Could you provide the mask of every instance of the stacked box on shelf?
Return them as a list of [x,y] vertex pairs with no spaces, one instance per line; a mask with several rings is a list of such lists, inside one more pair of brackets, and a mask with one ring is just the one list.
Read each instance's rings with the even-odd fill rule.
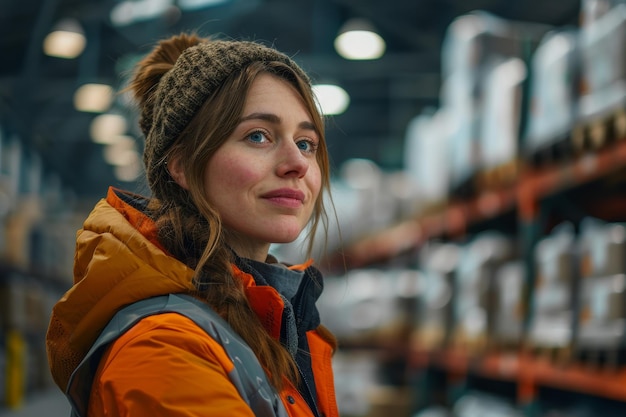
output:
[[490,81],[488,77],[494,67],[510,59],[519,58],[523,59],[526,53],[524,37],[519,24],[503,19],[482,11],[476,11],[460,17],[451,23],[445,35],[442,50],[442,74],[441,107],[448,109],[453,118],[450,123],[451,130],[450,135],[450,163],[451,192],[456,195],[464,195],[475,192],[477,174],[482,171],[481,162],[482,131],[485,123],[481,119],[489,115],[486,111],[486,87]]
[[[386,417],[390,416],[407,417],[411,416],[411,407],[414,396],[410,387],[392,386],[380,385],[365,393],[369,400],[369,408],[367,412],[363,417]],[[345,413],[344,415],[349,415],[349,413]]]
[[6,234],[6,223],[10,212],[9,201],[14,200],[7,185],[8,181],[6,175],[3,175],[0,171],[0,259],[2,258],[2,254],[6,254],[9,246]]
[[460,17],[453,21],[446,32],[442,48],[442,78],[441,103],[443,108],[447,108],[454,117],[450,140],[450,170],[451,190],[454,195],[473,193],[473,185],[474,177],[478,170],[479,146],[479,119],[481,110],[483,87],[482,83],[484,68],[492,54],[518,55],[521,53],[518,43],[510,40],[507,27],[502,20],[483,12],[474,12]]
[[493,325],[491,339],[493,348],[500,351],[511,350],[517,350],[523,342],[525,317],[527,309],[525,295],[527,291],[526,274],[526,267],[523,261],[516,259],[505,262],[496,269],[494,284],[494,296]]
[[419,212],[419,208],[421,204],[421,200],[417,192],[418,188],[406,172],[401,170],[390,172],[385,172],[382,177],[381,186],[381,193],[378,198],[386,201],[381,206],[381,211],[387,213],[383,218],[383,227],[380,227],[377,231],[409,219],[413,220]]
[[1,261],[25,270],[29,269],[30,253],[30,235],[35,224],[40,220],[43,210],[42,202],[39,195],[42,172],[42,163],[38,156],[26,153],[22,148],[19,138],[13,137],[5,144],[0,160],[2,169],[8,180],[9,194],[12,198],[9,209],[4,219],[4,234],[7,244],[0,256]]
[[68,287],[72,284],[73,257],[75,247],[76,231],[81,228],[87,214],[76,212],[72,193],[63,188],[61,181],[57,175],[46,175],[43,179],[43,183],[39,193],[42,209],[41,216],[33,226],[30,235],[29,267],[32,272],[47,280],[52,279]]
[[620,4],[626,4],[626,0],[582,0],[580,11],[580,20],[583,26],[586,26],[600,18],[612,10],[612,8]]
[[528,329],[528,346],[540,355],[548,355],[551,360],[560,361],[567,361],[571,359],[576,328],[576,294],[579,282],[578,255],[575,230],[571,223],[562,223],[553,229],[551,233],[540,240],[534,248],[534,258],[536,265],[536,272],[530,309],[530,323]]
[[379,368],[375,353],[371,351],[361,350],[350,352],[344,352],[340,349],[333,357],[333,366],[336,375],[335,380],[337,403],[340,415],[365,416],[370,407],[370,402],[369,393],[377,383]]
[[474,182],[475,176],[478,171],[478,106],[473,97],[471,80],[460,71],[446,76],[442,81],[441,96],[440,102],[445,112],[451,116],[449,121],[447,165],[449,182],[448,187],[450,197],[467,197],[475,194]]
[[[389,338],[398,336],[398,331],[404,331],[407,313],[402,301],[406,298],[416,296],[418,275],[417,271],[403,270],[358,269],[349,271],[345,276],[325,278],[325,290],[319,300],[318,305],[322,319],[333,333],[346,344],[358,346],[387,344],[394,342]],[[412,285],[414,290],[408,290]]]
[[431,351],[445,348],[450,343],[453,316],[454,274],[459,261],[460,251],[459,245],[452,243],[444,243],[432,242],[420,250],[420,271],[421,275],[420,286],[416,311],[415,328],[412,341],[415,347],[419,350]]
[[498,268],[514,257],[514,247],[510,238],[497,232],[490,231],[479,234],[461,248],[461,255],[455,274],[455,295],[453,303],[452,345],[471,354],[476,354],[484,352],[492,342],[495,316],[496,286],[495,278]]
[[16,272],[11,268],[3,268],[0,274],[3,275],[0,280],[0,326],[6,331],[7,329],[24,331],[27,327],[26,304],[26,298],[28,290],[26,281],[21,274]]
[[[0,172],[2,175],[5,182],[4,185],[8,191],[11,197],[18,193],[19,187],[22,161],[23,157],[22,146],[18,137],[10,135],[0,126]],[[12,199],[7,202],[11,203]]]
[[524,159],[533,165],[541,166],[562,161],[572,154],[572,141],[571,134],[577,118],[580,80],[580,63],[579,30],[571,28],[560,28],[547,33],[542,39],[532,57],[530,65],[529,99],[530,103],[523,135],[523,147]]
[[518,57],[510,57],[497,60],[491,64],[486,72],[484,84],[484,92],[483,113],[480,119],[480,134],[479,157],[480,171],[477,179],[480,190],[512,185],[517,179],[519,168],[519,145],[520,129],[522,121],[525,87],[528,72],[525,61]]
[[446,202],[449,192],[449,147],[450,119],[452,115],[444,107],[437,110],[425,110],[408,124],[405,141],[404,166],[407,175],[414,184],[419,202],[419,207],[416,207],[416,211],[423,212],[442,206]]
[[31,265],[31,254],[32,233],[34,228],[41,218],[42,214],[41,200],[35,195],[21,197],[16,204],[16,209],[10,212],[5,221],[6,239],[12,243],[7,246],[5,252],[0,260],[9,264],[25,270],[29,269]]
[[358,158],[352,158],[342,164],[339,171],[343,190],[339,191],[351,198],[342,200],[351,208],[345,213],[338,213],[341,222],[346,224],[349,238],[356,238],[367,234],[373,231],[382,229],[390,224],[394,211],[390,209],[391,201],[385,197],[385,173],[376,163],[368,159]]
[[14,208],[20,174],[21,148],[20,142],[14,138],[9,139],[0,126],[0,259],[6,254],[10,245],[8,244],[9,240],[7,236],[6,227],[7,219],[11,212]]
[[451,416],[458,417],[499,416],[497,417],[524,417],[524,413],[509,399],[502,396],[487,393],[477,390],[472,390],[461,396],[453,405]]
[[581,225],[580,245],[581,249],[581,282],[579,294],[579,327],[577,345],[581,358],[587,361],[597,360],[609,365],[616,365],[624,360],[623,351],[626,345],[626,225],[621,223],[606,223],[597,219],[587,218]]
[[[590,12],[584,15],[583,23],[580,30],[580,39],[582,63],[582,85],[583,91],[580,98],[578,119],[573,144],[579,150],[595,150],[616,139],[623,139],[626,135],[626,3],[606,0],[602,1],[594,0],[599,5],[596,9],[601,11],[594,14]],[[585,4],[592,3],[585,0]]]
[[51,216],[47,215],[44,219],[33,227],[30,236],[30,254],[29,259],[30,269],[45,279],[51,279],[57,282],[68,286],[72,283],[73,257],[75,246],[75,238],[76,232],[80,227],[80,222],[73,216]]

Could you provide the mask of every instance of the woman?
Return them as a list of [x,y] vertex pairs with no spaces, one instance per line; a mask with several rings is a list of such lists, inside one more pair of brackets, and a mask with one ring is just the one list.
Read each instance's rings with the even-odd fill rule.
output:
[[[203,39],[194,34],[182,34],[160,42],[138,65],[130,86],[138,102],[141,113],[140,125],[145,136],[144,160],[151,199],[112,188],[94,209],[78,233],[73,286],[54,307],[47,338],[49,361],[56,382],[69,398],[78,414],[91,416],[250,416],[254,415],[337,416],[330,357],[336,346],[333,336],[320,324],[315,302],[322,290],[321,274],[309,263],[291,266],[281,265],[268,253],[270,244],[294,241],[309,223],[311,241],[319,224],[327,225],[322,196],[329,188],[329,165],[322,120],[313,98],[308,77],[290,58],[275,50],[256,43]],[[136,305],[153,304],[169,294],[201,314],[195,317],[167,309],[138,316]],[[258,387],[244,393],[246,387],[263,381],[269,381],[271,394]],[[252,363],[243,358],[251,348]],[[253,374],[259,364],[260,375]]]

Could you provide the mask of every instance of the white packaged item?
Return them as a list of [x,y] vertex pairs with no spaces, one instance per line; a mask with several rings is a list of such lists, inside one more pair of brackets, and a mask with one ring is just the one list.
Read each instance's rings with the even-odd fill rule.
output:
[[522,111],[522,100],[524,91],[524,83],[527,77],[527,71],[526,64],[519,58],[508,58],[494,64],[487,70],[484,86],[484,103],[482,110],[479,138],[481,138],[480,151],[480,165],[482,170],[496,168],[516,160],[519,154],[518,149]]
[[556,227],[551,234],[538,242],[534,251],[536,267],[535,285],[533,289],[532,300],[531,322],[529,332],[530,340],[535,347],[562,348],[570,347],[573,340],[575,327],[574,296],[578,282],[577,253],[574,229],[570,223],[564,223]]
[[420,260],[420,270],[423,276],[418,305],[417,318],[416,344],[419,349],[429,350],[441,348],[449,342],[453,317],[454,277],[454,272],[457,268],[460,257],[460,250],[459,245],[450,243],[440,243],[432,242],[422,249],[419,256]]
[[462,247],[460,259],[455,274],[454,321],[452,325],[456,343],[461,346],[472,349],[480,349],[484,347],[491,335],[494,323],[495,279],[497,268],[512,257],[513,251],[511,240],[507,237],[497,232],[485,232],[478,235],[470,242]]
[[587,90],[580,100],[580,116],[583,121],[588,119],[601,117],[623,106],[626,101],[626,4],[619,4],[611,9],[599,19],[581,29],[582,78]]
[[493,322],[493,338],[496,344],[503,346],[518,346],[522,339],[523,333],[526,307],[524,298],[524,294],[526,290],[526,266],[524,262],[520,260],[514,260],[501,265],[497,270],[495,276],[495,296]]
[[559,29],[546,34],[531,59],[530,103],[524,135],[524,149],[530,154],[543,149],[557,142],[566,140],[573,127],[577,113],[578,97],[578,80],[580,68],[578,43],[579,39],[578,30],[570,29]]
[[596,21],[600,19],[618,5],[622,4],[626,4],[626,0],[581,0],[581,27],[584,28],[595,23]]
[[467,183],[471,181],[479,166],[479,136],[478,124],[480,113],[480,103],[473,99],[473,83],[468,74],[459,71],[448,76],[443,81],[441,91],[441,101],[447,123],[448,161],[449,170],[448,174],[450,191],[454,194],[458,193]]
[[581,250],[581,267],[582,275],[578,300],[580,306],[578,312],[580,327],[578,343],[581,348],[603,349],[618,348],[623,345],[626,334],[626,264],[625,260],[626,252],[626,226],[622,223],[609,223],[593,218],[586,218],[581,224],[580,246]]
[[404,166],[408,176],[415,185],[416,191],[422,206],[427,206],[432,203],[439,203],[446,200],[449,190],[450,164],[448,163],[450,130],[452,114],[444,108],[433,112],[424,112],[412,120],[408,125],[405,142]]

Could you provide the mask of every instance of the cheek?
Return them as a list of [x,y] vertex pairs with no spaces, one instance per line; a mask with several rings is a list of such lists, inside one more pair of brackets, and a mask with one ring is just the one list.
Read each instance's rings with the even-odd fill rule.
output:
[[315,165],[314,169],[310,178],[310,186],[313,193],[316,199],[318,197],[321,191],[322,181],[322,176],[321,171],[318,165]]
[[253,164],[247,164],[242,162],[240,158],[220,157],[212,160],[207,171],[206,183],[208,187],[209,194],[219,192],[221,198],[226,193],[232,195],[238,195],[244,187],[254,184],[258,180],[259,174],[254,168]]
[[307,185],[311,193],[312,197],[310,204],[308,208],[308,216],[310,217],[313,213],[315,209],[316,205],[321,198],[322,176],[319,167],[315,167],[315,169],[313,172],[309,171],[309,175]]

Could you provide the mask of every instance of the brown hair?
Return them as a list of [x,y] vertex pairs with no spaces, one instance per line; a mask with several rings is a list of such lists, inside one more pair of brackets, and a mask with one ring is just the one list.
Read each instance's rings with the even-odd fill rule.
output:
[[[225,242],[220,216],[207,200],[204,189],[204,174],[211,157],[237,127],[242,114],[247,93],[257,76],[264,73],[270,73],[288,82],[297,90],[310,114],[320,138],[317,159],[322,175],[322,189],[316,201],[308,234],[308,256],[313,249],[313,240],[320,222],[327,231],[328,223],[322,197],[330,188],[329,162],[324,135],[324,121],[318,110],[309,82],[300,70],[285,62],[256,60],[231,73],[207,98],[158,163],[154,164],[150,186],[154,195],[150,209],[159,230],[160,241],[171,254],[195,270],[194,279],[198,294],[214,308],[249,345],[267,371],[273,384],[280,389],[285,376],[293,382],[297,382],[298,375],[294,360],[286,349],[266,331],[248,303],[242,284],[232,273],[233,254]],[[212,42],[193,34],[182,34],[160,42],[158,46],[138,64],[136,73],[129,87],[134,93],[141,107],[154,107],[154,92],[162,76],[172,69],[177,59],[184,50],[204,42]],[[165,162],[174,155],[185,161],[184,167],[188,190],[184,189],[170,178]]]

